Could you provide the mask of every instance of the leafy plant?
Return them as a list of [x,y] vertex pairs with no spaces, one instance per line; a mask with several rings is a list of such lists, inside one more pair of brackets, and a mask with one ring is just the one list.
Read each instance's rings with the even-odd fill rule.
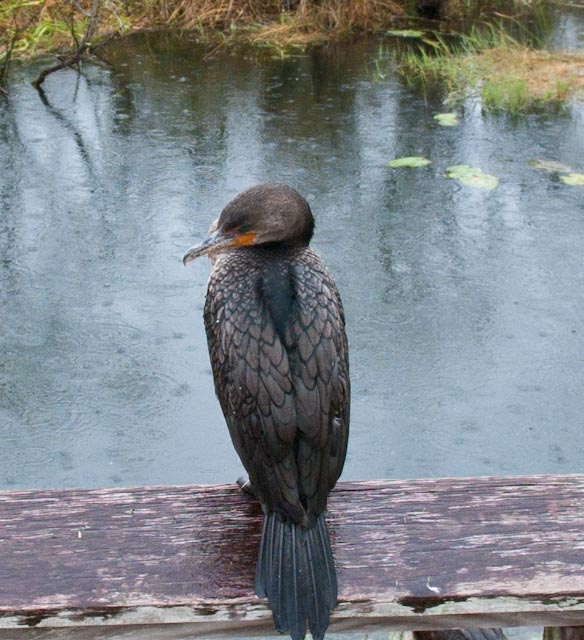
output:
[[584,186],[584,174],[574,173],[569,173],[571,174],[564,175],[560,177],[560,180],[566,184],[572,186]]
[[393,168],[399,168],[403,167],[414,168],[422,167],[431,164],[431,161],[423,157],[415,156],[409,157],[403,157],[394,159],[389,162],[389,166]]
[[494,189],[499,185],[498,180],[495,176],[485,173],[479,168],[466,165],[455,165],[447,168],[445,177],[455,179],[465,185],[478,188],[485,190],[490,190]]
[[443,113],[434,115],[433,117],[441,126],[445,126],[449,127],[458,125],[459,123],[456,113],[451,112],[447,113]]

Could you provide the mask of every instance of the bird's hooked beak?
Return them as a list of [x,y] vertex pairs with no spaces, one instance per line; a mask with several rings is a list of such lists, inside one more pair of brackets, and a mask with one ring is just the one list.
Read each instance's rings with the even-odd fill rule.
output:
[[189,249],[183,257],[183,263],[186,267],[187,263],[197,258],[206,254],[213,254],[224,249],[243,246],[248,246],[253,244],[257,235],[255,232],[247,231],[228,235],[223,233],[218,229],[214,228],[215,224],[210,229],[211,233],[205,240]]

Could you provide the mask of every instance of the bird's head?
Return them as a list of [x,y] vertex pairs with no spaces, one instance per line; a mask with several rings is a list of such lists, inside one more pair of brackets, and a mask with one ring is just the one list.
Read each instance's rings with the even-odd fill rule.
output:
[[307,202],[297,191],[283,184],[265,184],[255,186],[239,194],[223,209],[218,220],[212,225],[207,238],[187,251],[182,261],[185,265],[189,262],[203,255],[240,247],[273,243],[308,245],[314,231],[314,220],[310,207]]

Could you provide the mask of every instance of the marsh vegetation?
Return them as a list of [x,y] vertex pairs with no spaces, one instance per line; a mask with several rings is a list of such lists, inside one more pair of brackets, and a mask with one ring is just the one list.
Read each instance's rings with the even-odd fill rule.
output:
[[580,95],[584,87],[584,53],[553,51],[539,45],[536,40],[529,42],[513,36],[502,24],[473,28],[469,34],[458,34],[447,39],[439,34],[421,35],[410,47],[389,53],[387,49],[380,49],[380,59],[389,57],[405,81],[411,85],[422,85],[425,89],[438,85],[444,89],[446,103],[453,107],[470,98],[478,98],[486,110],[503,110],[516,113],[542,108],[560,106],[574,96]]
[[[584,85],[584,53],[551,51],[544,37],[547,17],[554,4],[551,0],[482,0],[475,2],[459,0],[172,0],[7,0],[0,5],[0,87],[6,87],[10,65],[15,58],[31,58],[45,53],[57,54],[58,60],[49,71],[79,63],[83,56],[98,54],[101,47],[112,40],[140,30],[165,29],[188,31],[212,51],[243,42],[264,50],[271,56],[285,57],[319,44],[373,33],[383,38],[375,64],[379,78],[383,77],[388,67],[396,68],[406,83],[426,88],[441,87],[449,104],[458,104],[470,97],[478,97],[486,110],[505,110],[516,113],[564,103],[581,92]],[[395,47],[396,35],[402,40],[401,46]]]

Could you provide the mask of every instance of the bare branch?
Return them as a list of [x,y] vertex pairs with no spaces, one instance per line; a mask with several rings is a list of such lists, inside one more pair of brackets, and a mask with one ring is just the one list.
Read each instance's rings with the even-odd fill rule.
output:
[[[75,27],[75,6],[78,6],[76,2],[72,0],[71,5],[71,9],[69,17],[69,28],[71,35],[76,47],[79,48],[79,39],[78,39]],[[83,15],[88,15],[83,10],[82,11]]]
[[75,6],[80,13],[86,17],[91,18],[91,12],[88,12],[84,10],[77,0],[71,0],[73,6]]
[[109,2],[107,2],[107,6],[109,10],[114,16],[118,22],[119,27],[121,31],[123,31],[125,27],[124,23],[116,8],[115,3]]
[[75,51],[61,62],[43,71],[33,83],[34,88],[39,89],[48,75],[62,69],[70,67],[79,63],[83,54],[88,50],[91,45],[91,39],[97,27],[99,19],[99,12],[101,4],[101,0],[93,0],[89,20],[84,34]]

